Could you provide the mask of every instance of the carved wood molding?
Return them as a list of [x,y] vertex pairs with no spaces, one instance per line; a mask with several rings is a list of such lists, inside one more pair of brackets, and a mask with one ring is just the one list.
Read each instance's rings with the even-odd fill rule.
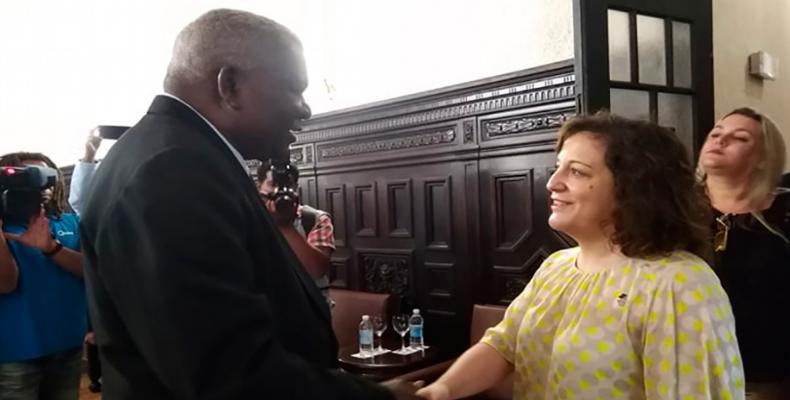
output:
[[363,250],[359,250],[359,265],[362,269],[363,285],[363,289],[367,291],[379,293],[389,293],[399,296],[408,296],[411,288],[413,261],[412,251],[400,252],[396,250],[367,251]]
[[318,161],[325,161],[374,153],[411,149],[421,147],[449,144],[455,141],[456,135],[454,127],[445,127],[438,130],[433,130],[416,134],[392,136],[384,138],[376,138],[364,140],[356,140],[352,142],[346,142],[338,144],[327,144],[318,146]]
[[464,144],[473,143],[474,141],[474,130],[475,124],[474,120],[467,120],[463,122],[464,140],[463,139]]
[[346,111],[340,111],[315,118],[305,123],[301,132],[297,134],[297,143],[317,142],[363,135],[435,123],[537,105],[575,99],[575,79],[570,62],[564,62],[553,66],[542,73],[543,77],[533,78],[535,72],[530,70],[515,73],[504,82],[497,86],[495,81],[472,82],[465,87],[441,89],[430,96],[432,100],[416,97],[414,101],[404,100],[391,100],[389,104],[379,104]]
[[486,121],[483,125],[483,132],[486,139],[492,139],[538,131],[560,127],[566,121],[574,116],[576,112],[568,111],[567,112],[555,113],[536,116],[523,116],[515,118],[506,118],[490,121]]
[[293,146],[290,149],[290,162],[295,165],[299,167],[313,164],[313,144],[305,144],[307,145]]

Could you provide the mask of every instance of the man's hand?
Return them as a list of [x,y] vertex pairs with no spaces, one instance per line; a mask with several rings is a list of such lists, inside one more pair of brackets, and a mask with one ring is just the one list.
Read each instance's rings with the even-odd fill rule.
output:
[[43,252],[49,252],[54,250],[57,244],[51,233],[49,226],[49,220],[44,214],[43,208],[39,215],[32,217],[25,232],[21,234],[4,233],[5,237],[10,240],[14,240],[26,246],[38,249]]
[[98,134],[98,127],[94,127],[90,132],[86,139],[85,146],[85,152],[82,161],[90,163],[95,161],[95,156],[102,139]]
[[274,219],[278,226],[283,227],[291,226],[296,218],[297,214],[296,211],[296,207],[291,208],[283,210],[282,209],[278,210],[275,205],[274,201],[262,196],[267,210]]
[[393,394],[396,400],[410,400],[423,399],[423,397],[416,395],[416,391],[422,387],[423,383],[422,381],[416,382],[409,382],[397,379],[392,379],[381,384],[389,389]]

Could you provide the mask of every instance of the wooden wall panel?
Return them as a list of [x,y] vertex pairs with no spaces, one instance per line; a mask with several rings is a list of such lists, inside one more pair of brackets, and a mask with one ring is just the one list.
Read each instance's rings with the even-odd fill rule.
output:
[[386,199],[384,212],[385,216],[387,236],[391,238],[413,238],[413,208],[412,187],[410,178],[401,180],[388,180],[385,182],[386,188]]
[[543,259],[551,252],[569,244],[547,227],[546,179],[555,161],[553,146],[559,126],[576,112],[573,72],[570,61],[383,103],[314,117],[305,124],[290,155],[302,171],[302,183],[314,189],[302,189],[305,200],[316,194],[317,206],[333,214],[337,249],[332,258],[331,284],[356,290],[393,293],[401,299],[403,312],[418,306],[426,317],[426,337],[429,343],[441,340],[442,349],[455,353],[468,346],[468,326],[473,303],[506,303],[521,291]]

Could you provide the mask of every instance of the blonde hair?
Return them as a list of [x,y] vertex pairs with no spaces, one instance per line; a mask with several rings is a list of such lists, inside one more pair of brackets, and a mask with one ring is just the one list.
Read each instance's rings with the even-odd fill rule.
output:
[[[786,161],[785,144],[782,133],[776,123],[768,116],[748,107],[741,107],[728,113],[723,118],[733,115],[740,115],[751,119],[759,123],[761,127],[760,132],[761,142],[758,167],[753,170],[749,178],[750,186],[750,204],[762,204],[770,197],[776,194],[779,185],[782,177]],[[702,165],[698,161],[697,170],[700,181],[704,184],[707,174]]]
[[[759,123],[761,127],[760,132],[761,139],[760,156],[758,163],[759,168],[754,168],[749,179],[750,188],[749,195],[750,204],[764,204],[767,199],[780,193],[780,185],[786,161],[786,145],[782,133],[776,123],[768,116],[748,107],[741,107],[728,113],[723,118],[733,115],[740,115],[751,119]],[[790,243],[789,239],[779,230],[766,221],[760,209],[751,212],[752,216],[771,232],[783,239],[786,243]],[[704,186],[707,175],[702,165],[698,161],[697,172],[700,181]]]

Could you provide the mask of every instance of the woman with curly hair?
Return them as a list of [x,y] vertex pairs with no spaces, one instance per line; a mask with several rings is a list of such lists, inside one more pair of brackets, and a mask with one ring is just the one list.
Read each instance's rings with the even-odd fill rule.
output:
[[574,238],[579,246],[557,252],[546,259],[522,293],[510,304],[502,322],[487,331],[480,343],[465,352],[442,377],[417,393],[431,400],[462,398],[486,390],[513,372],[515,399],[686,399],[744,399],[744,379],[729,301],[713,271],[700,256],[705,254],[709,235],[708,208],[704,194],[699,190],[688,154],[674,134],[651,123],[633,121],[606,114],[580,116],[566,123],[560,131],[557,168],[547,183],[551,201],[550,226]]
[[[0,223],[3,233],[0,237],[0,399],[9,400],[61,399],[77,399],[81,368],[81,348],[87,328],[87,312],[77,216],[66,212],[66,199],[62,176],[59,171],[55,187],[45,188],[40,197],[42,210],[27,221],[21,215]],[[0,157],[0,167],[20,167],[33,166],[58,170],[57,166],[45,155],[38,153],[11,153]],[[36,206],[34,197],[32,206],[34,212]]]
[[708,135],[701,151],[698,163],[698,174],[711,201],[715,214],[711,220],[715,228],[713,239],[715,253],[713,266],[732,302],[747,381],[747,393],[753,393],[760,399],[790,400],[790,319],[776,314],[776,310],[786,310],[790,305],[786,284],[790,279],[790,189],[780,186],[785,163],[785,143],[777,125],[769,118],[750,108],[740,108],[732,111],[719,120]]

